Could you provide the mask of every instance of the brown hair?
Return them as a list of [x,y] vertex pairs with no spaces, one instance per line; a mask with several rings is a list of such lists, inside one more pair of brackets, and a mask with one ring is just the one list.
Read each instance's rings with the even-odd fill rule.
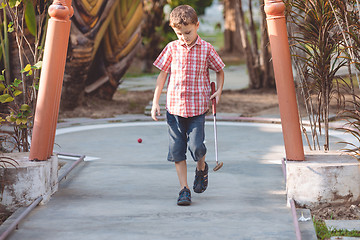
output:
[[198,20],[197,14],[196,12],[191,6],[187,5],[181,5],[175,8],[174,8],[170,14],[170,26],[173,27],[177,28],[181,26],[182,25],[197,24]]

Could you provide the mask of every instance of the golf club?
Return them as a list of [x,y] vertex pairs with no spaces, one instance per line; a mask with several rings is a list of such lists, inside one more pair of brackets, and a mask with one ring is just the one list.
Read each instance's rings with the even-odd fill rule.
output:
[[[215,155],[216,165],[213,169],[213,171],[217,171],[218,170],[223,166],[223,162],[218,163],[218,154],[217,139],[217,135],[216,118],[216,98],[213,98],[212,101],[212,111],[214,119],[214,128],[215,146]],[[214,94],[215,90],[215,82],[211,82],[211,94]]]

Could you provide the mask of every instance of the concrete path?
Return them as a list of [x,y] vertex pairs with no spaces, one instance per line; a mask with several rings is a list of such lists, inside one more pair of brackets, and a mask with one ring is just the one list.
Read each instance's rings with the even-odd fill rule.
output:
[[[173,164],[166,161],[167,145],[167,131],[165,123],[144,122],[146,123],[127,123],[95,125],[70,129],[59,129],[56,139],[60,151],[82,154],[98,159],[87,162],[68,177],[47,205],[38,207],[25,221],[10,239],[187,239],[295,239],[290,209],[286,207],[283,178],[280,161],[283,156],[282,135],[279,127],[248,124],[218,123],[220,160],[224,162],[224,167],[216,173],[209,173],[209,189],[202,194],[193,193],[193,204],[189,207],[180,207],[175,204],[179,190],[178,181]],[[208,160],[211,169],[214,165],[214,159],[212,126],[207,126],[207,132]],[[192,187],[195,164],[189,159],[188,179]],[[137,141],[138,137],[144,139],[140,145]]]
[[[296,239],[290,209],[286,205],[285,186],[280,160],[284,157],[283,140],[280,125],[269,124],[218,122],[219,159],[224,162],[223,168],[217,172],[209,172],[209,188],[202,194],[192,193],[193,205],[186,207],[180,207],[176,205],[179,187],[174,165],[166,161],[168,140],[166,122],[138,122],[91,124],[62,128],[58,129],[56,139],[57,151],[70,153],[85,154],[87,161],[75,169],[60,185],[59,190],[46,205],[37,207],[21,224],[9,239],[45,240],[118,239],[238,239]],[[206,122],[206,144],[208,148],[207,160],[211,169],[214,167],[214,139],[212,122]],[[188,157],[188,179],[191,187],[194,176],[195,163]],[[138,137],[144,140],[141,144],[137,142]]]

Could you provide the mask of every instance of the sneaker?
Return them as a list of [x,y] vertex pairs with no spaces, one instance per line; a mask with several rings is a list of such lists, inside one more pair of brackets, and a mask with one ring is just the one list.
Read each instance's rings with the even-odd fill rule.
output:
[[177,201],[177,205],[186,206],[191,204],[191,194],[190,190],[185,187],[179,192],[179,196]]
[[207,189],[208,181],[208,166],[206,162],[205,163],[205,169],[202,171],[198,171],[196,167],[195,176],[194,184],[193,186],[194,192],[198,193],[202,193],[203,192]]

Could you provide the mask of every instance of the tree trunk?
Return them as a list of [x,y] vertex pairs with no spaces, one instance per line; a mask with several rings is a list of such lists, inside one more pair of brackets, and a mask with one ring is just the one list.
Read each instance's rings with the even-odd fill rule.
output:
[[255,89],[264,88],[268,88],[275,87],[274,78],[274,74],[272,68],[271,61],[270,63],[271,56],[269,48],[269,39],[267,34],[265,18],[265,14],[263,10],[261,12],[262,19],[261,30],[261,49],[258,48],[257,30],[254,22],[252,10],[252,0],[249,0],[249,26],[248,28],[245,22],[245,15],[243,11],[242,4],[242,0],[237,0],[235,9],[237,18],[236,17],[239,28],[241,40],[245,55],[249,78],[249,88]]
[[74,12],[73,22],[71,29],[67,61],[65,71],[61,105],[61,110],[71,110],[82,104],[85,96],[88,95],[95,96],[104,99],[111,99],[121,81],[121,77],[125,74],[141,42],[140,25],[143,15],[143,6],[141,0],[134,1],[130,4],[128,0],[112,0],[104,1],[90,9],[83,8],[89,4],[82,4],[82,2],[89,2],[89,0],[80,0],[73,2]]
[[[249,18],[250,16],[249,23],[249,30],[251,35],[252,41],[252,52],[253,52],[255,56],[258,56],[258,51],[257,34],[255,25],[253,16],[252,5],[252,0],[249,0]],[[260,63],[256,61],[260,58],[257,57],[255,58],[256,64],[257,65]]]
[[252,52],[252,48],[249,42],[247,35],[248,30],[247,30],[245,22],[244,13],[242,8],[242,4],[241,0],[237,0],[236,8],[235,8],[238,14],[235,14],[239,17],[237,17],[237,21],[239,26],[242,45],[243,46],[246,60],[249,77],[250,81],[249,86],[251,88],[260,88],[259,73],[259,68],[260,67],[256,66],[255,59],[256,55]]
[[162,49],[159,45],[163,41],[163,37],[160,33],[156,31],[156,27],[163,26],[164,32],[169,31],[173,31],[168,25],[169,23],[164,21],[163,14],[163,9],[166,3],[166,0],[148,0],[145,5],[145,15],[142,27],[142,34],[143,38],[149,41],[143,48],[143,52],[140,57],[144,60],[143,72],[151,72],[153,67],[153,62],[160,53]]
[[325,140],[324,149],[325,151],[329,151],[329,110],[330,92],[331,88],[330,85],[328,81],[325,81],[324,83],[325,87],[324,96],[324,116]]
[[89,71],[92,60],[93,41],[85,37],[76,27],[74,23],[72,23],[69,44],[65,69],[61,99],[61,110],[72,110],[78,106],[83,102],[84,96],[84,91],[87,74]]
[[237,0],[224,0],[224,25],[225,29],[224,34],[224,52],[229,53],[234,53],[239,54],[243,53],[243,48],[241,44],[241,41],[239,41],[240,37],[240,29],[238,25],[236,13],[238,13],[236,10],[236,4]]
[[[271,61],[271,53],[270,49],[269,38],[267,30],[266,14],[263,8],[261,8],[261,40],[260,59],[260,63],[263,85],[262,83],[263,88],[275,88],[275,80],[272,62]],[[262,4],[263,3],[265,2],[262,0]]]

